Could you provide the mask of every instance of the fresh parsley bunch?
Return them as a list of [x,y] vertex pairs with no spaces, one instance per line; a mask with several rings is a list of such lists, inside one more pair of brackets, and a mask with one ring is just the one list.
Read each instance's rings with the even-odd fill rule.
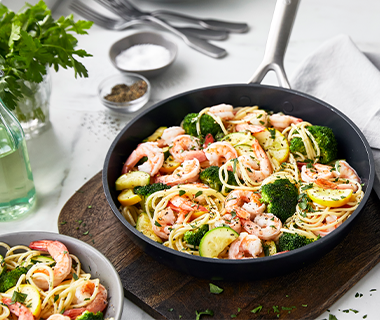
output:
[[88,77],[88,73],[83,64],[76,59],[91,56],[84,50],[76,50],[77,40],[73,34],[87,34],[86,30],[92,26],[93,22],[89,21],[80,21],[74,22],[72,15],[54,20],[50,11],[42,0],[35,5],[26,4],[26,8],[23,12],[15,13],[11,11],[5,6],[0,3],[0,69],[4,72],[4,76],[0,78],[0,97],[10,110],[14,110],[19,99],[26,95],[31,95],[30,89],[18,80],[24,80],[29,82],[40,83],[47,72],[46,68],[53,66],[56,72],[60,67],[67,68],[74,68],[75,76]]

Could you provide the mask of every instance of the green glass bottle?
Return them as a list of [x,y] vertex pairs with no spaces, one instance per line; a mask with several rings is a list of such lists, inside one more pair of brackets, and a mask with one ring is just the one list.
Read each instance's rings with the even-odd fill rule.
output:
[[16,219],[28,213],[35,203],[36,198],[36,194],[24,133],[20,124],[13,114],[7,108],[0,98],[0,222]]

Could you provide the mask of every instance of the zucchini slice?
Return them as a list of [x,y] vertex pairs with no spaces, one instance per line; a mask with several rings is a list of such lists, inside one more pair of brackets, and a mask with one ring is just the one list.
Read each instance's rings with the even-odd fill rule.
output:
[[209,230],[203,237],[200,243],[199,248],[199,253],[201,257],[217,258],[220,253],[229,245],[235,240],[239,237],[239,234],[230,227],[222,226],[224,227],[219,227]]
[[142,212],[138,217],[136,224],[136,229],[142,233],[146,236],[155,241],[159,243],[162,243],[162,241],[153,231],[151,222],[147,214],[147,213]]

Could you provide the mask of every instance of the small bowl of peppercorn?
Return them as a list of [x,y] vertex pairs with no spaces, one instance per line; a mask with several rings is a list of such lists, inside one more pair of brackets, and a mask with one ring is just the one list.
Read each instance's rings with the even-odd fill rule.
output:
[[131,73],[124,73],[120,74],[114,75],[105,79],[99,84],[98,93],[100,99],[104,105],[114,111],[124,113],[131,113],[135,112],[144,106],[149,101],[150,95],[150,84],[146,78],[140,75]]

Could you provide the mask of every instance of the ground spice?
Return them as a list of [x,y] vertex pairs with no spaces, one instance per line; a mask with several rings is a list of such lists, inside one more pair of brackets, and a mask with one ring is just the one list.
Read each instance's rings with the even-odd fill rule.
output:
[[140,80],[130,85],[132,86],[129,86],[125,84],[120,84],[116,85],[111,89],[111,93],[105,96],[104,99],[105,99],[112,102],[126,102],[138,99],[139,98],[145,94],[147,90],[147,84],[144,80]]

